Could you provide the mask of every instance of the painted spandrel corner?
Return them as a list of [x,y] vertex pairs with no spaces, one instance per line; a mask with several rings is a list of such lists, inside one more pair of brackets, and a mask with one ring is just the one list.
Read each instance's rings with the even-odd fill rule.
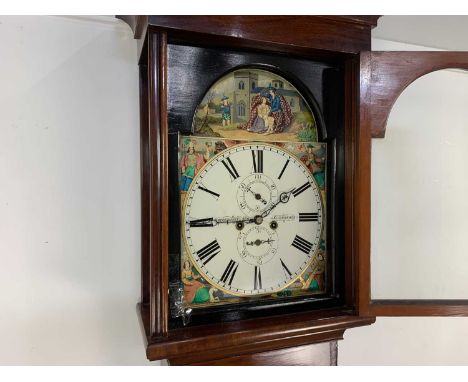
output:
[[260,69],[247,68],[233,71],[219,79],[206,93],[195,112],[193,121],[192,130],[195,135],[216,137],[241,140],[314,142],[318,141],[316,122],[312,110],[298,90],[284,78],[272,72]]

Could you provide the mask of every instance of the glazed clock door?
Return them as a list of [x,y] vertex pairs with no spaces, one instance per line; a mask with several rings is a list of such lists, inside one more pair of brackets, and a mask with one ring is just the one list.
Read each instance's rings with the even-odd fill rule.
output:
[[[365,316],[385,316],[468,315],[468,294],[466,290],[466,252],[468,245],[463,229],[468,211],[465,188],[468,183],[465,179],[468,175],[463,164],[468,160],[468,145],[465,135],[468,120],[466,110],[468,102],[468,52],[364,52],[360,60],[360,125],[354,134],[358,144],[356,163],[358,181],[354,196],[357,218],[354,228],[359,230],[359,240],[355,244],[359,259],[359,314]],[[430,92],[414,92],[411,99],[402,94],[433,75],[439,85]],[[397,112],[403,110],[409,121],[419,133],[411,135],[392,115],[392,124],[386,125],[394,105]],[[444,115],[435,116],[437,123],[431,124],[425,114],[431,113],[428,98],[448,107],[434,107]],[[385,138],[386,126],[388,131],[387,138],[392,140],[393,152],[385,148],[385,140],[377,142],[371,138]],[[371,198],[371,152],[374,170],[383,169],[381,173],[375,173]],[[448,114],[456,104],[459,108],[458,118]],[[413,106],[404,108],[399,102],[405,100]],[[455,240],[459,243],[456,251],[450,249]],[[387,154],[384,160],[379,151],[385,149]],[[393,242],[387,241],[388,237],[394,238]],[[443,90],[444,85],[453,87]],[[371,223],[371,200],[373,210]],[[416,115],[425,117],[417,120]],[[402,213],[397,215],[398,207]]]
[[[294,66],[291,74],[276,57],[268,59],[264,55],[252,56],[235,52],[224,52],[230,59],[215,73],[202,60],[195,71],[191,63],[181,64],[180,58],[191,52],[216,58],[220,51],[169,45],[169,60],[178,72],[186,73],[186,78],[172,77],[173,87],[182,83],[193,91],[187,94],[180,91],[173,94],[170,129],[169,142],[173,150],[169,158],[171,191],[169,201],[171,205],[170,241],[174,247],[169,257],[169,277],[171,322],[174,327],[195,327],[208,322],[234,320],[284,313],[286,305],[292,311],[304,310],[305,305],[324,308],[343,305],[345,296],[343,266],[341,205],[343,171],[338,162],[338,147],[344,147],[344,137],[338,130],[340,110],[344,104],[337,102],[322,111],[310,87],[304,86],[308,80],[304,73],[330,85],[322,92],[316,92],[324,100],[333,95],[339,101],[340,87],[337,83],[343,72],[323,66],[323,71],[298,71]],[[251,64],[252,60],[265,62]],[[238,64],[232,67],[230,60]]]

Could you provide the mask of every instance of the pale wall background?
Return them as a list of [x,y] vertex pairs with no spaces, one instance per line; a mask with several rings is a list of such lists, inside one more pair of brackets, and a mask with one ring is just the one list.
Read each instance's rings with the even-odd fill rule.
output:
[[136,46],[129,29],[124,23],[105,18],[19,17],[0,17],[0,224],[0,364],[147,364],[135,307],[139,297],[140,266],[139,261],[140,244],[138,72],[136,62]]
[[[121,22],[105,17],[2,17],[0,24],[0,199],[0,364],[104,364],[147,365],[135,309],[139,296],[140,265],[138,76],[136,61],[136,44],[128,27]],[[468,351],[464,343],[468,333],[468,318],[379,318],[373,326],[346,331],[345,340],[339,343],[339,365],[422,364],[468,364]],[[373,49],[422,49],[417,46],[404,45],[383,39],[430,46],[441,49],[464,49],[466,19],[428,19],[385,17],[374,31]],[[373,175],[381,173],[388,165],[387,156],[399,150],[398,136],[390,129],[386,140],[375,143]],[[385,226],[373,215],[373,261],[382,266],[383,252],[375,246],[374,237],[385,238]],[[412,130],[405,120],[413,106],[403,104],[392,118],[401,126],[396,131]],[[386,195],[385,179],[374,175],[373,192]],[[460,74],[454,72],[438,82],[441,87],[461,81]],[[383,207],[382,199],[373,198],[373,212]],[[380,286],[380,292],[394,292],[391,282]],[[427,89],[424,84],[414,92],[425,93]],[[465,114],[450,114],[450,118],[465,118]],[[426,36],[431,33],[441,38],[431,40]]]

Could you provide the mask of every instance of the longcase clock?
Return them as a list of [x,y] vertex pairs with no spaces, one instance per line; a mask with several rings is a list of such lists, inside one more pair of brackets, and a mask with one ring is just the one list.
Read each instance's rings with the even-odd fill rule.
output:
[[414,301],[373,301],[370,297],[370,168],[371,138],[384,136],[386,119],[396,98],[407,85],[426,72],[449,67],[468,68],[467,53],[436,53],[370,52],[370,32],[377,22],[377,17],[365,16],[124,16],[138,39],[138,58],[140,67],[141,153],[142,298],[138,308],[150,360],[168,359],[171,364],[315,364],[310,352],[314,344],[339,340],[346,329],[373,323],[376,315],[441,314],[467,314],[466,302]]

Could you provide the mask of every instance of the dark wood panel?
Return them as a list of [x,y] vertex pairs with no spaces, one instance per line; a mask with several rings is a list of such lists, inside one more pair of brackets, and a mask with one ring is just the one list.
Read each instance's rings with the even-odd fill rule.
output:
[[[167,119],[167,90],[166,86],[167,68],[166,44],[167,40],[165,34],[150,34],[148,48],[148,81],[149,85],[148,96],[149,113],[148,117],[149,163],[142,162],[143,171],[149,171],[150,176],[149,185],[149,209],[148,222],[144,222],[149,226],[149,290],[150,325],[149,332],[153,335],[166,335],[168,330],[168,267],[167,263],[168,243],[167,223],[168,219],[168,200],[167,139],[168,134]],[[144,167],[148,166],[149,170]]]
[[355,238],[356,232],[354,224],[355,214],[355,205],[354,200],[356,196],[354,187],[355,183],[355,175],[356,169],[355,158],[356,136],[359,125],[359,104],[358,100],[359,92],[359,60],[354,58],[346,61],[345,70],[345,81],[344,140],[344,145],[345,149],[344,156],[344,240],[345,281],[346,301],[347,305],[355,305],[358,292],[358,271],[356,257]]
[[406,87],[420,77],[431,72],[447,68],[468,69],[468,52],[420,52],[374,52],[370,53],[370,63],[371,67],[370,77],[367,78],[370,94],[370,103],[368,111],[370,113],[372,136],[376,138],[384,138],[388,117],[395,102]]
[[[188,364],[192,366],[336,366],[337,362],[336,351],[336,341],[317,345],[311,345],[288,348],[273,351],[249,354],[201,362],[197,362]],[[184,359],[170,359],[170,365],[187,365]]]
[[371,95],[369,83],[371,72],[371,52],[366,52],[361,54],[360,58],[359,117],[359,124],[352,134],[350,138],[353,142],[351,146],[354,152],[354,162],[355,174],[353,182],[353,197],[352,202],[353,206],[352,225],[353,250],[356,255],[355,258],[357,270],[357,286],[356,291],[358,311],[362,316],[370,315],[368,308],[370,296],[370,259],[371,201],[370,197],[371,187],[371,121],[370,117],[371,105]]

